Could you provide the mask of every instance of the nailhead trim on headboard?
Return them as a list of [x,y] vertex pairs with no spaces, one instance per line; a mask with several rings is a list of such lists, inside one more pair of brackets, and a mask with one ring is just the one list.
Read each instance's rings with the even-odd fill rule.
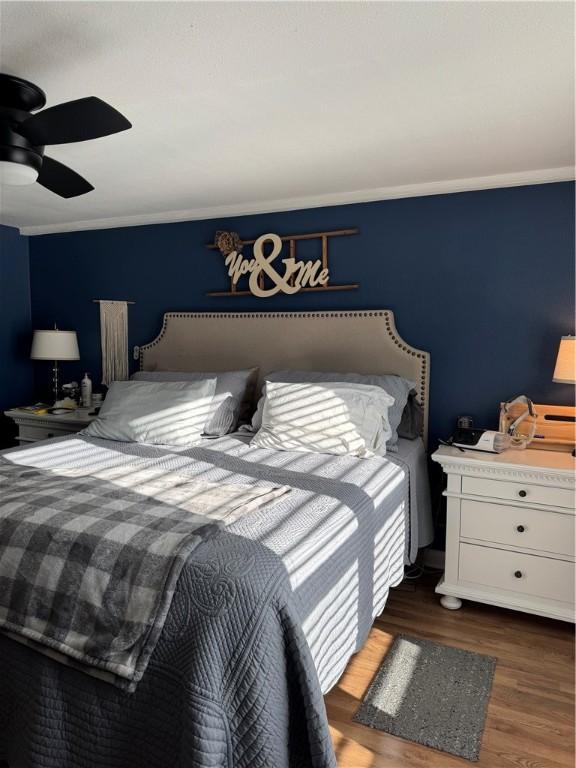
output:
[[[240,320],[248,318],[264,318],[268,317],[292,319],[299,319],[309,321],[315,318],[329,318],[342,319],[358,317],[383,317],[387,333],[397,347],[407,354],[417,358],[421,361],[421,373],[420,377],[418,399],[427,414],[428,413],[427,386],[429,375],[428,366],[429,354],[405,343],[398,335],[395,327],[393,313],[389,310],[367,310],[363,311],[289,312],[223,312],[219,313],[171,312],[164,314],[162,327],[157,337],[151,342],[140,347],[140,370],[143,369],[143,352],[156,346],[164,337],[169,319],[173,318],[202,319],[223,319]],[[427,429],[427,417],[424,429]]]

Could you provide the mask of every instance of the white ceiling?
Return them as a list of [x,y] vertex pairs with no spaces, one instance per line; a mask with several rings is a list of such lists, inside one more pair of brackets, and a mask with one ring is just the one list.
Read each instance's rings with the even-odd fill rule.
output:
[[94,193],[64,201],[39,186],[2,188],[1,221],[30,234],[285,209],[571,178],[574,159],[574,8],[570,2],[350,2],[346,3],[92,2],[5,2],[1,3],[0,70],[37,82],[47,93],[48,105],[95,94],[122,111],[133,124],[133,130],[87,143],[50,147],[48,154],[74,168],[95,185]]

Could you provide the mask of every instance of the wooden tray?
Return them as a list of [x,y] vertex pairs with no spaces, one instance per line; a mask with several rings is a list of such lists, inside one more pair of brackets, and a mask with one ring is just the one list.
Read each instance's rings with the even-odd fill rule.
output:
[[[536,435],[527,448],[534,449],[572,452],[576,444],[576,407],[539,404],[534,404],[537,420]],[[499,430],[506,432],[510,423],[526,409],[526,404],[519,403],[510,406],[507,416],[500,415]],[[522,434],[530,434],[531,421],[520,423],[519,430]]]

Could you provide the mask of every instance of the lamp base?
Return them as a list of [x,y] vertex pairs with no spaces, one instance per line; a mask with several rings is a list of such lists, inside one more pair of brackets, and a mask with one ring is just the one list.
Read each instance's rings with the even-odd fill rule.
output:
[[53,389],[54,405],[58,401],[59,389],[59,378],[58,361],[54,361],[53,369],[53,373],[52,384]]

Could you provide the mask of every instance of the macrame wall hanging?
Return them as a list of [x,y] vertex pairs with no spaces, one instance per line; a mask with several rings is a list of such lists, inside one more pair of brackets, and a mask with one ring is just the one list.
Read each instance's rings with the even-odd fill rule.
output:
[[129,378],[128,352],[128,305],[135,302],[100,300],[95,300],[100,306],[101,347],[102,351],[102,384],[108,386],[113,381],[123,381]]

